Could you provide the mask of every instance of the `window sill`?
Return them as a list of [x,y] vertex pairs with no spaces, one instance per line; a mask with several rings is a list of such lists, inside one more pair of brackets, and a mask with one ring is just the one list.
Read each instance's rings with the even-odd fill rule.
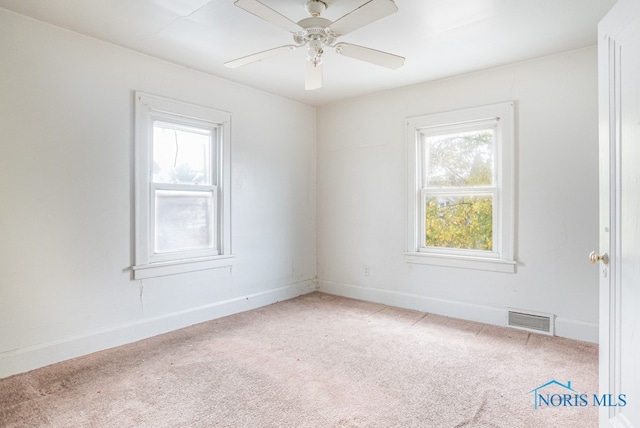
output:
[[171,275],[196,271],[220,268],[233,265],[233,259],[236,257],[232,255],[217,256],[193,259],[188,259],[154,263],[132,266],[133,274],[133,279],[145,279],[155,277]]
[[405,253],[405,262],[413,264],[419,264],[439,266],[480,270],[507,273],[516,273],[516,260],[494,259],[475,257],[452,255],[428,254],[424,253],[412,252],[410,253]]

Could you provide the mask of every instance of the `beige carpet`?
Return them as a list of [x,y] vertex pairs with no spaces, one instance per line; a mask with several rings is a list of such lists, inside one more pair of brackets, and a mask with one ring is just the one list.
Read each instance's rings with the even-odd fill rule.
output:
[[570,383],[580,393],[597,393],[597,345],[533,334],[327,295],[315,292],[299,298],[209,322],[142,341],[0,380],[0,426],[5,427],[441,427],[555,427],[597,427],[597,407],[542,407],[535,409],[531,390],[551,380]]

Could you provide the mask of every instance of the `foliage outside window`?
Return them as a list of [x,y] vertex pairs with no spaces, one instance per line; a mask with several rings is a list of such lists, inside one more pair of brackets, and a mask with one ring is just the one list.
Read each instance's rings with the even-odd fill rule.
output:
[[493,211],[495,195],[494,178],[494,129],[487,124],[480,126],[477,130],[431,135],[425,132],[421,137],[422,152],[425,168],[423,188],[424,202],[424,209],[421,215],[425,223],[424,248],[449,248],[482,251],[493,251]]
[[410,170],[408,258],[410,262],[504,271],[513,271],[513,102],[496,105],[412,118],[407,121],[409,132],[409,166]]
[[136,93],[136,264],[133,268],[135,279],[213,268],[229,264],[230,250],[230,161],[229,114],[206,107],[197,106],[146,94]]

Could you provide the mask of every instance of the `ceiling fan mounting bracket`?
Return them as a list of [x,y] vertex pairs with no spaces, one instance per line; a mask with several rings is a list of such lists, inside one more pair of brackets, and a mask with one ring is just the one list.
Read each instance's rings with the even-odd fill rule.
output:
[[319,17],[322,13],[327,8],[327,4],[320,0],[307,0],[305,3],[305,9],[310,16],[315,17]]

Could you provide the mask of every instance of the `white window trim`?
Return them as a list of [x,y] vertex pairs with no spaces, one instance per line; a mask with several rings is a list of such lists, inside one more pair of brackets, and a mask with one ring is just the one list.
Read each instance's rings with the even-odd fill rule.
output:
[[[515,181],[514,170],[515,154],[514,101],[460,110],[414,117],[406,120],[407,156],[407,216],[405,261],[411,263],[514,273],[516,268],[516,262],[514,256]],[[421,207],[425,192],[423,188],[423,168],[421,155],[423,135],[431,129],[445,130],[472,127],[481,122],[494,122],[496,127],[496,182],[494,227],[496,251],[487,253],[461,250],[431,249],[424,248],[419,237],[424,235],[424,222],[421,217]]]
[[[135,97],[135,263],[132,267],[134,280],[229,266],[233,260],[231,248],[231,197],[230,193],[231,173],[231,140],[230,131],[231,117],[229,113],[202,106],[190,104],[136,91]],[[215,128],[218,140],[216,186],[210,186],[219,194],[214,203],[217,217],[216,240],[218,249],[214,252],[180,252],[171,257],[153,255],[152,223],[153,205],[151,198],[151,176],[150,165],[154,119],[168,119],[182,119],[188,123],[203,123]]]

